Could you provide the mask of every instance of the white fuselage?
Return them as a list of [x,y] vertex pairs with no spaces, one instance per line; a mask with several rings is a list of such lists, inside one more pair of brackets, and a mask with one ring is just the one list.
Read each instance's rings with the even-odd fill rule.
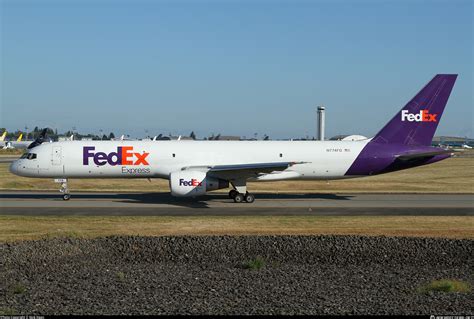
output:
[[[171,173],[190,166],[206,166],[256,163],[299,162],[303,163],[290,166],[286,170],[258,176],[255,180],[314,179],[336,179],[350,177],[345,174],[369,140],[361,141],[72,141],[44,143],[30,150],[35,155],[15,161],[11,167],[11,171],[18,175],[32,177],[75,178],[159,178],[168,179]],[[127,150],[119,163],[118,148]]]

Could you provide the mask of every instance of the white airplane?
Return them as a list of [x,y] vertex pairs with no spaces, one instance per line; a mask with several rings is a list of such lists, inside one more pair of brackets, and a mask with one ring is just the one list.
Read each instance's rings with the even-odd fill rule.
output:
[[16,141],[4,141],[4,137],[6,134],[6,132],[4,132],[3,140],[1,140],[0,141],[2,141],[3,149],[15,149],[13,148],[22,149],[27,149],[27,147],[34,141],[24,141],[22,140],[23,136],[23,133],[20,133],[20,134]]
[[43,143],[46,130],[29,148],[28,152],[11,164],[10,171],[14,174],[29,177],[54,178],[61,183],[61,191],[65,200],[70,198],[67,182],[67,178],[157,178],[168,179],[172,196],[201,196],[207,192],[232,186],[229,195],[235,202],[253,202],[256,197],[247,191],[247,181],[312,180],[328,180],[359,177],[390,172],[436,162],[451,157],[452,151],[430,146],[437,127],[457,76],[444,74],[436,76],[385,125],[373,138],[353,141],[178,141],[125,140],[107,141],[76,141]]

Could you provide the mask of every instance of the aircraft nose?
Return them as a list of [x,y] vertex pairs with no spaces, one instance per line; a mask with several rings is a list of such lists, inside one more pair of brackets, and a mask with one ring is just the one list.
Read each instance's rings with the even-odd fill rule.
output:
[[9,171],[13,174],[17,175],[18,169],[18,161],[16,160],[14,161],[10,164]]

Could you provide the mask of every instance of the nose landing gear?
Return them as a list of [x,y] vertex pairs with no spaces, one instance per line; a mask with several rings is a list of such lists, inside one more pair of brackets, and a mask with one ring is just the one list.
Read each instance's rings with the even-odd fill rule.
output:
[[67,179],[55,179],[56,184],[57,183],[61,183],[61,185],[60,192],[63,193],[63,200],[69,200],[71,196],[69,192],[67,181]]

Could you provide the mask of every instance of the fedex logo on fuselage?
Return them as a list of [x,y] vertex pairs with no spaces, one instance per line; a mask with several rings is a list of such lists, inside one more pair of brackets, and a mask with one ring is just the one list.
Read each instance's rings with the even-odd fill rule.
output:
[[422,110],[417,114],[409,113],[409,111],[407,110],[402,110],[401,115],[401,121],[405,121],[414,122],[412,121],[421,122],[437,122],[436,118],[438,114],[431,114],[430,115],[429,110]]
[[200,182],[196,179],[187,180],[181,179],[179,181],[179,186],[202,186],[202,182]]
[[146,159],[149,154],[148,152],[139,153],[133,152],[133,146],[125,146],[117,147],[117,152],[106,153],[104,152],[94,152],[95,148],[94,146],[84,146],[83,149],[83,165],[89,165],[89,160],[91,157],[95,165],[102,166],[108,164],[112,166],[121,165],[149,165]]

